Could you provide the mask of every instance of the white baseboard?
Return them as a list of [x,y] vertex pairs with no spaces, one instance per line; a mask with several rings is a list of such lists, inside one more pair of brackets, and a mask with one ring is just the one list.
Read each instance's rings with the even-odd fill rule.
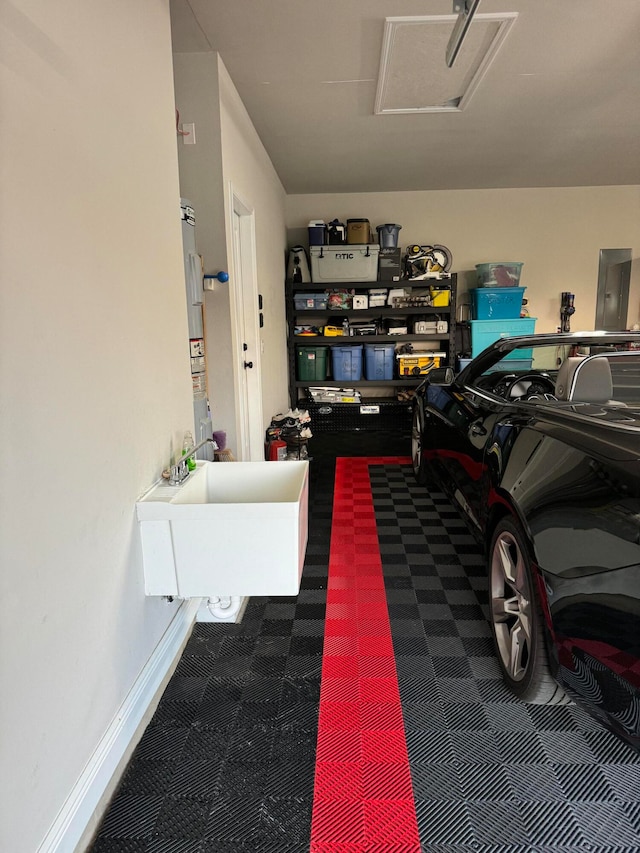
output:
[[112,793],[115,786],[114,778],[119,767],[129,757],[136,742],[135,737],[150,709],[155,707],[167,680],[190,633],[200,604],[200,599],[190,599],[183,602],[153,653],[126,697],[40,846],[37,853],[75,853],[83,839],[88,843],[92,833],[87,832],[93,824],[95,832],[103,811],[108,804],[107,792]]

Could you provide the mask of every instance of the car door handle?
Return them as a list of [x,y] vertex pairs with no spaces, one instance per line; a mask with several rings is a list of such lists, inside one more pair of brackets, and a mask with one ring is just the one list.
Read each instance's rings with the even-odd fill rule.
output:
[[487,430],[486,429],[481,422],[476,422],[471,424],[469,431],[472,435],[483,436],[487,434]]

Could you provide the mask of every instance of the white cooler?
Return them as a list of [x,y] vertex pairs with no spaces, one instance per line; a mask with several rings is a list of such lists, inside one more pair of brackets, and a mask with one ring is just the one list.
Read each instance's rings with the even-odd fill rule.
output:
[[377,281],[379,246],[372,244],[345,244],[339,245],[310,246],[311,264],[311,275],[313,283],[324,283],[358,281]]

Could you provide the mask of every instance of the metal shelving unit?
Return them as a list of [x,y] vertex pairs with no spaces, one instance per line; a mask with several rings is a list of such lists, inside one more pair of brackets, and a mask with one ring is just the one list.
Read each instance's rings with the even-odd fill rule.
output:
[[[286,282],[287,342],[290,401],[293,408],[299,403],[303,389],[312,385],[357,388],[362,394],[362,403],[348,403],[332,404],[334,413],[340,412],[339,422],[354,428],[361,405],[375,404],[380,407],[380,424],[387,421],[386,410],[391,418],[398,412],[404,424],[411,406],[403,405],[395,396],[383,396],[380,390],[392,388],[400,391],[416,387],[424,380],[423,376],[396,377],[389,380],[344,380],[324,379],[313,382],[297,379],[296,346],[321,346],[325,347],[386,343],[400,344],[408,342],[427,345],[422,348],[446,352],[446,365],[455,365],[456,274],[445,280],[451,289],[450,305],[445,307],[437,307],[420,305],[398,308],[391,306],[372,307],[364,309],[295,309],[295,294],[328,290],[327,284]],[[345,317],[350,321],[403,316],[438,317],[448,322],[448,331],[443,334],[386,334],[343,336],[317,336],[295,335],[295,327],[302,325],[326,325],[329,319],[340,325]],[[375,288],[412,287],[421,289],[429,286],[430,280],[415,282],[405,280],[398,282],[332,282],[330,290],[368,291]],[[306,403],[314,420],[314,406]],[[376,421],[368,418],[366,424]]]

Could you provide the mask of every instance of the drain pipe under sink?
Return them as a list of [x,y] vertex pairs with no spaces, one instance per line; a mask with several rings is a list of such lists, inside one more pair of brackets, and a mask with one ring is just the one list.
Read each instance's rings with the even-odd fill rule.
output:
[[244,596],[214,596],[207,600],[206,607],[209,612],[215,621],[235,621],[238,616],[244,600]]

